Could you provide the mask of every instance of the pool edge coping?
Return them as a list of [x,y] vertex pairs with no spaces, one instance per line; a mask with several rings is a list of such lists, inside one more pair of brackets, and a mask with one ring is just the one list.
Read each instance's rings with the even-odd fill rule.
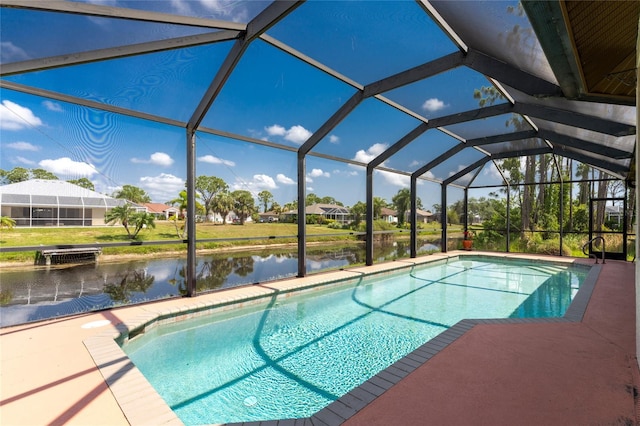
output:
[[[588,275],[563,318],[512,319],[463,319],[325,407],[309,417],[277,420],[277,423],[285,422],[334,425],[343,423],[385,392],[478,324],[564,323],[581,321],[590,299],[601,269],[600,265],[586,263],[585,259],[521,254],[455,251],[447,253],[438,253],[411,259],[404,259],[368,266],[359,266],[321,273],[301,278],[290,278],[269,282],[253,284],[200,295],[195,298],[171,299],[184,302],[182,306],[152,308],[161,305],[163,301],[144,306],[145,312],[132,320],[115,325],[116,330],[105,331],[83,340],[84,345],[109,388],[115,400],[130,424],[180,425],[184,424],[128,357],[121,347],[122,343],[162,324],[177,322],[206,314],[211,315],[211,311],[222,312],[238,305],[258,304],[271,297],[325,288],[329,285],[360,276],[392,273],[407,267],[449,260],[466,256],[533,260],[564,264],[582,264],[591,268]],[[255,424],[260,422],[228,423],[229,426]]]

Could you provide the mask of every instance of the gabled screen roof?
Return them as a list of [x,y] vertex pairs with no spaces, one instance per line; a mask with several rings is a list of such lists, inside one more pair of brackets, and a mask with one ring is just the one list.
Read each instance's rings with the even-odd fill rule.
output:
[[[42,164],[47,145],[66,146],[66,153],[52,154],[96,169],[81,176],[106,176],[103,192],[108,192],[109,182],[141,184],[154,173],[158,202],[162,202],[161,182],[172,182],[172,191],[185,183],[181,138],[192,125],[203,140],[215,141],[211,133],[235,144],[233,149],[222,146],[217,157],[209,144],[196,154],[221,168],[211,174],[229,173],[229,179],[240,182],[237,188],[288,188],[295,183],[295,155],[286,155],[293,163],[280,170],[260,150],[239,147],[259,146],[328,159],[338,165],[315,172],[315,185],[332,177],[362,174],[362,164],[407,176],[420,170],[422,178],[464,186],[483,180],[479,168],[508,156],[549,153],[574,159],[628,179],[636,142],[636,106],[603,97],[602,103],[566,97],[525,10],[515,1],[339,1],[279,2],[113,1],[109,6],[89,1],[38,2],[27,0],[3,0],[0,21],[2,46],[0,92],[2,99],[2,169]],[[98,161],[106,151],[115,149],[132,159],[121,168]],[[254,176],[240,177],[233,167],[243,161],[252,164]],[[450,182],[451,176],[477,163],[479,170]],[[139,121],[147,121],[154,130],[145,132]]]

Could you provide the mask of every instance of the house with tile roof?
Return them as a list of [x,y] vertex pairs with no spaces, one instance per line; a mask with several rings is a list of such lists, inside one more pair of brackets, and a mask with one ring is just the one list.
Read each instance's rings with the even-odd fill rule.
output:
[[147,210],[145,211],[152,214],[158,219],[163,220],[167,220],[179,214],[179,209],[176,207],[167,205],[163,203],[143,203],[142,206]]

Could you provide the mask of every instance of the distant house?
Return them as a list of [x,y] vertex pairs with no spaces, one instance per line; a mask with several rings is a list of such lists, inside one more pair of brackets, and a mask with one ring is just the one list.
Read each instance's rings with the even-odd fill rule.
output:
[[[330,204],[313,204],[315,205],[306,206],[305,213],[307,216],[312,215],[317,215],[329,220],[333,220],[342,224],[348,224],[353,220],[349,209],[342,206]],[[290,219],[295,217],[298,213],[297,210],[291,210],[282,214],[286,218]]]
[[143,203],[142,206],[145,207],[147,212],[152,214],[158,219],[162,219],[167,220],[179,214],[179,210],[178,208],[161,203]]
[[105,213],[114,207],[126,204],[126,200],[116,199],[81,187],[65,181],[59,180],[32,179],[27,181],[0,186],[0,214],[11,218],[16,221],[16,226],[32,227],[47,226],[88,226],[105,225]]
[[380,220],[383,220],[388,223],[396,223],[398,222],[397,213],[396,211],[385,207],[382,207],[380,213]]
[[618,226],[622,226],[621,225],[623,221],[623,217],[624,213],[622,205],[606,205],[605,210],[606,218],[607,222],[617,222]]
[[[430,223],[436,220],[435,216],[432,212],[418,209],[416,209],[416,223]],[[410,222],[410,218],[411,212],[406,210],[405,214],[406,222]]]
[[273,211],[267,211],[269,212],[259,213],[260,221],[261,222],[278,222],[279,220],[279,214]]

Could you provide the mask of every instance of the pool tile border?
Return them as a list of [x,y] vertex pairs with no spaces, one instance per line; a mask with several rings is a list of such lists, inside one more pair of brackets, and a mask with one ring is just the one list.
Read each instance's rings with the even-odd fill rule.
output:
[[[258,305],[273,297],[287,297],[294,293],[322,290],[362,275],[388,274],[409,266],[445,261],[466,256],[533,260],[563,264],[577,263],[575,258],[543,258],[539,256],[500,254],[475,252],[469,253],[454,252],[434,254],[413,259],[403,259],[392,262],[366,267],[357,267],[305,277],[256,284],[202,295],[195,299],[175,299],[148,305],[148,312],[137,317],[131,321],[118,324],[115,331],[106,331],[84,340],[84,344],[130,424],[181,425],[181,421],[122,350],[121,344],[160,325],[225,311],[242,306]],[[465,319],[460,321],[313,415],[305,418],[255,422],[233,423],[228,425],[335,425],[343,423],[470,330],[478,324],[510,324],[580,322],[587,307],[602,265],[591,265],[591,270],[563,318],[519,319]]]

